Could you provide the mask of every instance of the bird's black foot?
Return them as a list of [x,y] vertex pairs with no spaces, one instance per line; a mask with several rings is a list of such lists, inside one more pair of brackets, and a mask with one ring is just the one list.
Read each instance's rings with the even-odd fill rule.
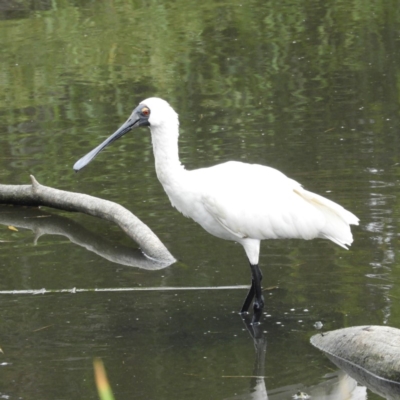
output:
[[257,298],[254,300],[253,307],[254,312],[262,311],[264,306],[264,298],[261,294],[260,298]]
[[262,275],[258,265],[254,265],[250,264],[252,275],[252,283],[248,293],[243,304],[241,311],[242,314],[247,313],[250,306],[254,298],[255,298],[253,305],[253,309],[254,313],[252,321],[253,324],[259,324],[259,323],[264,305],[264,297],[262,296],[262,292],[261,285]]
[[261,318],[264,305],[264,299],[262,295],[261,295],[259,299],[256,298],[254,301],[253,306],[253,312],[254,310],[252,321],[252,325],[258,325],[260,324],[260,320]]

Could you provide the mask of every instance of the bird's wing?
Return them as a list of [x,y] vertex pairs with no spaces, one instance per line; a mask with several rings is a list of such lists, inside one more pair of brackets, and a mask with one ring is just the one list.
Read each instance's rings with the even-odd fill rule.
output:
[[343,210],[341,206],[313,193],[305,191],[300,184],[275,169],[259,165],[234,162],[229,162],[210,168],[209,184],[204,183],[202,201],[209,214],[223,227],[238,238],[272,239],[283,238],[296,238],[311,239],[317,237],[326,237],[343,246],[343,242],[350,244],[348,222],[344,223],[345,228],[347,227],[345,240],[334,240],[339,231],[338,227],[324,234],[324,229],[329,218],[336,213],[336,206]]

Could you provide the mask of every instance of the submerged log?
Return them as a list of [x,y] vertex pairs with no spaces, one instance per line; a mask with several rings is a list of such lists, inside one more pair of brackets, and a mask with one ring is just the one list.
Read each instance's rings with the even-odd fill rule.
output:
[[127,235],[137,243],[145,255],[153,259],[163,262],[171,263],[176,260],[156,235],[152,232],[150,228],[128,210],[120,205],[110,201],[83,194],[65,191],[41,185],[31,176],[32,185],[0,185],[0,204],[7,204],[27,206],[44,206],[62,210],[80,212],[116,223]]
[[331,331],[314,335],[310,340],[312,344],[327,355],[330,360],[358,381],[367,386],[375,392],[389,398],[400,398],[400,330],[395,328],[384,326],[358,326]]

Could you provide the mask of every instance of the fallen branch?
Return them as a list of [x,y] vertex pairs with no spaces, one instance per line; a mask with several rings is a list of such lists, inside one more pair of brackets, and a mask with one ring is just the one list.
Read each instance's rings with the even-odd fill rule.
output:
[[138,244],[143,252],[150,258],[164,262],[173,263],[175,259],[164,245],[148,226],[129,211],[120,205],[110,201],[83,194],[59,190],[39,184],[35,178],[31,175],[32,185],[0,185],[0,204],[9,204],[25,206],[44,206],[67,211],[81,212],[92,216],[101,218],[115,223],[132,239]]

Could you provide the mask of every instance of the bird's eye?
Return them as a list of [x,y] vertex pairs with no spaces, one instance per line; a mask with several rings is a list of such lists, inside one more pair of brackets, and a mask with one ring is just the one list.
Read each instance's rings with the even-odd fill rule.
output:
[[150,112],[149,108],[145,107],[141,110],[142,115],[147,116],[149,116]]

